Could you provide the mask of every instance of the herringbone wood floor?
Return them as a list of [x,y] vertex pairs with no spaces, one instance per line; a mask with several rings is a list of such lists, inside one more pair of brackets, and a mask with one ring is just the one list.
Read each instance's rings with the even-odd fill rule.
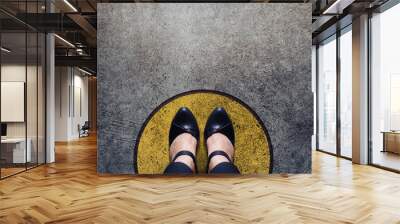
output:
[[348,161],[317,152],[313,153],[313,175],[288,175],[254,176],[223,178],[212,177],[157,178],[125,176],[98,176],[96,172],[96,140],[92,137],[66,144],[57,144],[57,163],[40,167],[7,179],[0,181],[0,223],[179,223],[385,223],[400,223],[400,175],[368,166],[353,165]]

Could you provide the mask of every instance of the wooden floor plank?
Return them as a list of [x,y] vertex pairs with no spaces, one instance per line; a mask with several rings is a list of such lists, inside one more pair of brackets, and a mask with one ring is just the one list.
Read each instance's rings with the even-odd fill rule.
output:
[[313,173],[300,175],[283,175],[228,177],[221,178],[195,177],[161,177],[155,178],[124,175],[98,175],[96,171],[96,141],[95,136],[71,142],[56,145],[56,163],[43,166],[0,181],[0,223],[386,223],[400,223],[400,175],[368,166],[355,165],[348,161],[318,152],[313,152]]

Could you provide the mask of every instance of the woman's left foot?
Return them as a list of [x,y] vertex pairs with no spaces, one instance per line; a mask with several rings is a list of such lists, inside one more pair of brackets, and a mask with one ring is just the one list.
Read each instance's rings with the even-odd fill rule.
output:
[[208,151],[209,162],[208,163],[208,170],[210,171],[215,167],[221,163],[228,162],[232,162],[233,160],[234,151],[235,151],[234,147],[228,138],[224,135],[220,133],[216,133],[212,135],[212,136],[208,138],[206,142]]
[[220,107],[217,107],[210,115],[207,121],[205,128],[204,134],[205,140],[206,140],[214,134],[216,133],[220,133],[226,136],[232,144],[233,146],[235,143],[235,137],[234,130],[232,122],[229,117],[228,113],[226,112],[224,108]]

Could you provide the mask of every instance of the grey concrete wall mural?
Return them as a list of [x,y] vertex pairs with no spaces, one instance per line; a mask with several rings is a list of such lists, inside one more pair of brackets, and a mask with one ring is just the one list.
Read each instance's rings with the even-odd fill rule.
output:
[[[207,116],[215,106],[223,106],[230,114],[237,138],[235,157],[235,163],[242,173],[311,173],[311,140],[313,125],[313,96],[311,90],[311,4],[245,3],[113,4],[98,4],[98,173],[160,174],[168,162],[168,127],[176,111],[182,106],[188,106],[197,118],[201,132]],[[206,161],[206,153],[201,146],[197,160],[200,165]],[[204,145],[204,138],[199,141]]]

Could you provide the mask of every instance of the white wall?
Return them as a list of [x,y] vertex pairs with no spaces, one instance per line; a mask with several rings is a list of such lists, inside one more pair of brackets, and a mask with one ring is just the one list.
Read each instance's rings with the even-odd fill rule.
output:
[[72,129],[71,131],[71,135],[75,138],[79,137],[78,126],[79,125],[83,126],[82,125],[86,122],[84,121],[88,121],[88,77],[86,76],[82,76],[82,73],[79,72],[77,76],[76,73],[77,69],[76,71],[75,69],[74,81],[73,86],[74,84],[74,90],[73,94],[76,94],[73,96],[74,102],[74,108],[71,108],[73,117],[72,115],[71,125]]
[[68,67],[56,67],[55,100],[55,141],[67,141],[79,138],[78,125],[83,125],[85,121],[88,121],[88,77],[86,76],[76,68]]
[[[30,137],[29,135],[34,132],[36,137],[36,122],[37,118],[36,109],[37,105],[36,80],[36,66],[28,66],[16,64],[6,64],[1,66],[1,82],[15,82],[13,81],[21,82],[26,82],[25,78],[28,77],[27,98],[27,109],[28,131],[28,137]],[[7,122],[7,133],[8,137],[25,137],[25,122]],[[8,108],[1,108],[1,110],[5,110]]]
[[[10,64],[6,65],[2,65],[1,68],[1,81],[12,81],[25,82],[26,69],[25,64],[23,65],[13,64]],[[11,137],[12,138],[14,137],[21,138],[25,137],[25,122],[9,122],[11,123],[7,123],[7,137]],[[6,108],[1,108],[1,110],[6,110]],[[32,68],[28,67],[28,71]]]
[[[35,162],[37,157],[40,163],[44,163],[45,134],[44,125],[45,127],[44,102],[44,95],[45,91],[44,86],[44,76],[41,66],[37,67],[35,66],[15,63],[13,64],[3,64],[1,67],[1,82],[24,82],[26,85],[26,107],[21,108],[24,114],[26,111],[27,120],[22,122],[7,122],[7,138],[23,138],[27,136],[31,143],[30,147],[32,152],[32,161]],[[8,110],[11,108],[1,108],[1,110]],[[36,156],[38,152],[40,156]],[[1,97],[7,97],[6,95]]]
[[69,114],[68,108],[70,107],[68,102],[69,98],[68,94],[70,81],[69,68],[65,67],[56,67],[55,70],[55,141],[67,141],[68,139],[69,126],[68,122]]

